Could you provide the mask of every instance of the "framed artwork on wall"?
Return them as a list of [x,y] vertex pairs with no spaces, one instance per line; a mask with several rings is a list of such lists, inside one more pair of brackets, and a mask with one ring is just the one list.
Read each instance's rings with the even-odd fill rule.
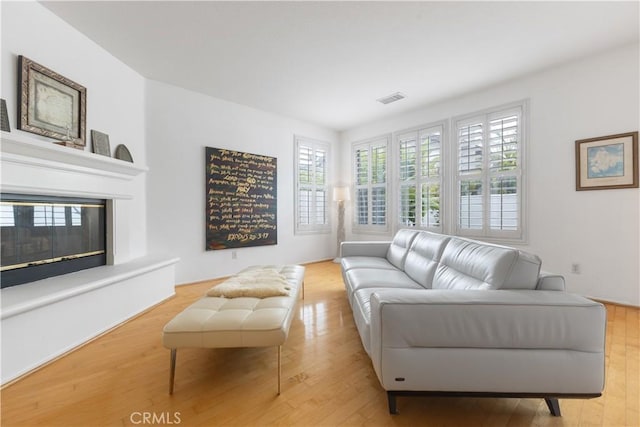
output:
[[205,174],[206,200],[206,250],[215,250],[256,246],[277,245],[277,158],[263,155],[206,147]]
[[108,134],[103,133],[95,130],[91,130],[92,146],[94,153],[106,156],[111,157],[110,143]]
[[638,159],[638,132],[632,132],[580,140],[575,141],[576,171],[576,191],[588,190],[634,188],[639,188]]
[[115,158],[121,160],[133,163],[133,159],[131,154],[127,147],[123,144],[121,144],[116,147],[115,154]]
[[1,130],[3,131],[10,132],[10,127],[7,110],[7,107],[5,99],[0,99],[0,120]]
[[71,145],[79,148],[86,146],[86,88],[25,57],[20,54],[19,59],[19,72],[18,129],[63,141],[67,145]]

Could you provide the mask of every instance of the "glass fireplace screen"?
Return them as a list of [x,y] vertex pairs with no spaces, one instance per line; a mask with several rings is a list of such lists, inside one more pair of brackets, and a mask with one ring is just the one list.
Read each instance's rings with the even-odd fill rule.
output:
[[26,276],[26,282],[105,264],[105,201],[97,199],[81,199],[3,194],[0,200],[0,233],[2,287],[20,283],[8,283],[15,281],[14,276]]

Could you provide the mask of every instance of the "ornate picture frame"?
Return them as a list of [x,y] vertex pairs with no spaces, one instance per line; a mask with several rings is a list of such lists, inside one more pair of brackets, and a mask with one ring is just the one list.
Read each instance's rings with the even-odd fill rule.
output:
[[86,146],[86,88],[21,55],[19,55],[19,72],[18,129],[40,135],[60,140],[66,144],[79,148]]
[[638,132],[632,132],[580,140],[575,141],[576,171],[576,191],[591,190],[633,188],[639,188],[638,159]]

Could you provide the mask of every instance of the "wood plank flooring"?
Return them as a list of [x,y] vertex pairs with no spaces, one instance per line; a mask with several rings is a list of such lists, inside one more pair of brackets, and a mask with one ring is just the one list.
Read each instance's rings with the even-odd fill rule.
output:
[[174,396],[168,394],[169,351],[161,345],[161,328],[176,314],[204,293],[214,282],[178,287],[176,296],[133,320],[3,389],[1,397],[1,426],[129,426],[134,425],[237,426],[286,425],[307,426],[586,426],[640,426],[639,401],[640,360],[639,355],[639,309],[608,304],[606,387],[603,397],[587,400],[560,400],[563,417],[551,417],[542,399],[529,399],[400,397],[398,401],[399,415],[388,415],[386,396],[361,345],[346,298],[338,265],[328,262],[307,265],[305,299],[299,302],[288,340],[282,351],[282,394],[277,396],[277,348],[178,350]]

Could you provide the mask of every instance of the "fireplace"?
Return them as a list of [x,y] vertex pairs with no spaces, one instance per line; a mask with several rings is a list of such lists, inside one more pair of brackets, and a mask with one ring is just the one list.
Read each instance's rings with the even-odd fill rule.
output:
[[0,195],[0,244],[1,248],[0,283],[3,288],[99,266],[106,264],[106,242],[105,200],[93,199],[5,194]]

